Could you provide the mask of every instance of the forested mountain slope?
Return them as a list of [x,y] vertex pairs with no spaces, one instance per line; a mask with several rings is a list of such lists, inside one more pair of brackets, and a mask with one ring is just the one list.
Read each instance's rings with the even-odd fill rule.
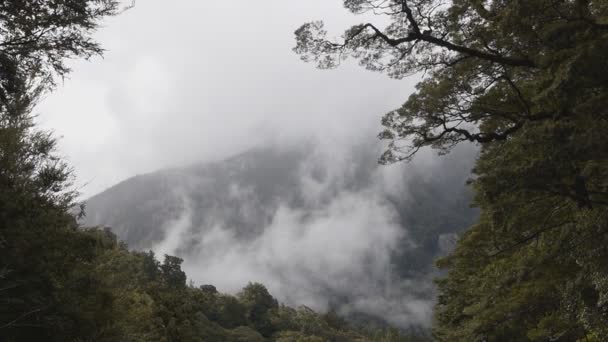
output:
[[131,178],[87,200],[86,225],[106,225],[133,248],[177,255],[185,259],[184,268],[196,283],[213,283],[221,290],[235,292],[248,281],[262,282],[282,301],[294,305],[304,304],[320,310],[332,310],[359,321],[395,324],[402,327],[428,325],[434,296],[432,278],[437,275],[433,265],[434,260],[449,249],[455,236],[473,222],[477,212],[469,207],[470,195],[465,184],[476,151],[462,149],[443,159],[426,156],[419,166],[379,167],[376,162],[378,153],[364,143],[336,154],[313,142],[301,147],[268,147],[251,150],[223,161],[160,171]]

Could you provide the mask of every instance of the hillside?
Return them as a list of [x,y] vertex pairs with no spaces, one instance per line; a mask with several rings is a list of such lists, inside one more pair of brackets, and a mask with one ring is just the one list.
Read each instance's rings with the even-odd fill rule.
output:
[[451,247],[455,235],[471,224],[476,214],[469,206],[470,195],[465,184],[475,152],[462,149],[442,159],[430,158],[419,166],[382,167],[376,164],[377,151],[367,148],[354,148],[338,153],[321,149],[313,143],[302,147],[271,147],[255,149],[219,162],[165,170],[131,178],[89,199],[85,224],[108,226],[132,248],[179,256],[185,259],[184,270],[197,284],[212,283],[223,291],[234,293],[249,281],[262,282],[281,301],[291,305],[306,305],[320,311],[333,310],[352,319],[371,325],[390,324],[405,327],[428,325],[434,296],[432,278],[437,275],[432,262]]

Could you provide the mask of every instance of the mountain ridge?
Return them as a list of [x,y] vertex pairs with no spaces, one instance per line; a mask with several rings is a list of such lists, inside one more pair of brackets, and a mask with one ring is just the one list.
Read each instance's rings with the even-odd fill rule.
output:
[[[476,211],[467,207],[471,195],[463,184],[469,176],[467,161],[475,157],[475,151],[462,150],[419,169],[409,166],[381,167],[376,163],[377,150],[350,148],[338,154],[318,146],[306,145],[298,148],[264,147],[246,151],[222,161],[161,170],[128,179],[88,199],[85,225],[107,225],[134,249],[151,249],[160,254],[175,254],[187,260],[184,266],[195,282],[219,284],[231,293],[248,281],[264,281],[278,298],[294,305],[304,304],[319,310],[335,310],[348,317],[374,317],[399,326],[423,326],[428,324],[434,292],[431,279],[438,274],[432,265],[435,258],[446,251],[453,237],[472,222]],[[433,170],[450,167],[450,175],[438,178]],[[390,309],[378,309],[390,302]],[[443,216],[435,215],[442,206]]]

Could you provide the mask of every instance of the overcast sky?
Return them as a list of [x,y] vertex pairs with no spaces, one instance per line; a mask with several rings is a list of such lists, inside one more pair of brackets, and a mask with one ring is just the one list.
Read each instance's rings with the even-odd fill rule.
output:
[[48,96],[36,110],[42,125],[55,131],[61,138],[61,152],[75,168],[83,197],[88,197],[128,177],[168,167],[224,158],[263,143],[284,143],[311,136],[321,136],[329,143],[335,140],[345,142],[358,135],[378,133],[382,114],[399,106],[413,89],[414,79],[392,80],[385,75],[369,72],[350,62],[335,71],[321,71],[301,61],[291,49],[295,45],[293,31],[306,21],[324,19],[330,32],[338,37],[348,25],[363,21],[343,8],[341,0],[243,0],[221,1],[199,0],[146,0],[137,2],[136,7],[120,16],[108,20],[96,36],[107,50],[105,57],[73,63],[73,73],[56,92]]

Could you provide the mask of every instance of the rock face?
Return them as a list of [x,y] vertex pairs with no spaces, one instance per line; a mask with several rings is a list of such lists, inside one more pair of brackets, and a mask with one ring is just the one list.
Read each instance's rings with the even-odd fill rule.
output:
[[385,167],[376,165],[378,151],[362,148],[336,150],[311,144],[296,147],[272,147],[255,149],[219,162],[161,171],[131,178],[89,199],[85,225],[107,225],[133,248],[183,256],[188,274],[196,283],[213,283],[222,291],[235,291],[250,281],[264,282],[278,299],[294,305],[307,305],[320,310],[332,309],[351,318],[396,324],[402,326],[424,326],[429,322],[433,296],[432,278],[437,274],[432,265],[435,258],[449,250],[456,235],[473,222],[477,212],[469,207],[470,195],[465,185],[476,151],[462,149],[442,158],[423,157],[423,166],[408,164]]

